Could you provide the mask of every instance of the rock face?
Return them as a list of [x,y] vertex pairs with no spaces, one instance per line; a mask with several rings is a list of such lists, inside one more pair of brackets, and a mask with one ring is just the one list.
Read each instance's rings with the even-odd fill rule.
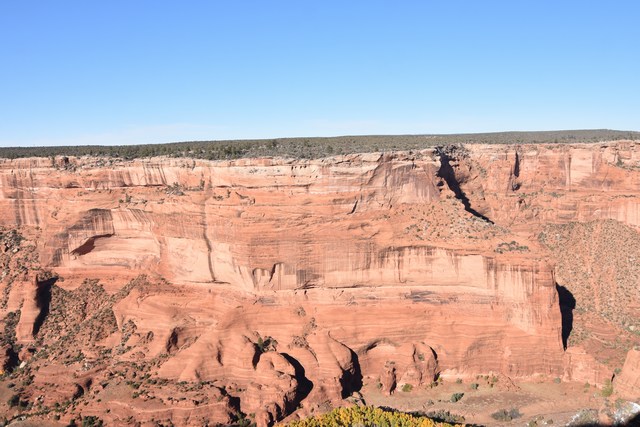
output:
[[[98,413],[122,385],[113,383],[115,363],[134,364],[145,378],[132,400],[107,415],[115,423],[131,417],[141,422],[164,417],[182,423],[202,423],[207,404],[216,408],[210,421],[225,423],[238,414],[252,414],[260,425],[268,425],[301,407],[301,412],[323,403],[337,404],[367,382],[380,383],[387,394],[406,384],[417,386],[431,383],[438,374],[473,375],[491,372],[513,377],[589,375],[573,365],[563,353],[570,325],[561,313],[554,266],[559,256],[541,234],[547,226],[611,220],[635,233],[640,225],[640,145],[633,142],[565,145],[477,145],[438,148],[411,153],[349,155],[315,160],[255,159],[221,162],[160,158],[130,161],[71,158],[63,168],[49,159],[0,160],[0,227],[19,230],[27,237],[19,246],[5,247],[6,264],[28,246],[38,256],[24,266],[26,277],[3,276],[3,317],[22,309],[15,331],[15,344],[34,347],[33,366],[56,364],[40,383],[56,383],[50,378],[97,367],[94,381],[108,384],[92,393],[87,414]],[[191,401],[175,401],[154,391],[150,381],[198,384],[201,389],[173,391],[192,395]],[[26,272],[38,266],[60,279],[31,280]],[[622,316],[626,330],[640,329],[636,316]],[[138,384],[134,368],[123,375],[123,382]],[[202,398],[203,389],[218,396],[218,401]],[[636,288],[629,310],[640,307]]]
[[614,381],[615,388],[620,396],[633,400],[640,399],[640,349],[631,349],[628,353],[625,362],[621,371]]

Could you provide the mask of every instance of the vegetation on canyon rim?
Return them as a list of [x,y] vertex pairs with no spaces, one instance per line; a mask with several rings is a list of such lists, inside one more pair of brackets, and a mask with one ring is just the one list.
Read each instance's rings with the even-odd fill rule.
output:
[[68,146],[46,147],[16,147],[0,148],[0,158],[48,157],[61,155],[72,156],[99,156],[129,159],[159,156],[198,158],[213,160],[276,156],[298,158],[317,158],[334,155],[367,152],[402,150],[417,150],[440,145],[476,143],[495,144],[530,144],[591,142],[640,139],[640,132],[608,130],[596,130],[549,131],[527,132],[509,132],[441,135],[386,135],[297,138],[286,138],[255,140],[196,141],[169,143],[122,146]]

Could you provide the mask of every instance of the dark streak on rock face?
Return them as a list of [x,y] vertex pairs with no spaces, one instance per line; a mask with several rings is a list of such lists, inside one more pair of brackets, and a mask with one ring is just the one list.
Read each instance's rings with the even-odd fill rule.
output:
[[471,207],[471,202],[462,189],[456,177],[454,168],[451,164],[451,160],[455,160],[446,152],[451,152],[456,150],[442,148],[444,147],[436,147],[436,154],[440,157],[441,166],[437,173],[437,176],[443,179],[449,188],[455,195],[457,199],[461,201],[464,206],[464,209],[476,217],[492,224],[494,223],[487,217]]

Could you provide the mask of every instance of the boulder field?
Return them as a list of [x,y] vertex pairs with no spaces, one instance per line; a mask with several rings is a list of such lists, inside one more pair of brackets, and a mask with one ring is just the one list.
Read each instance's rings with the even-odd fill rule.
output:
[[0,160],[0,314],[5,328],[0,346],[2,411],[8,414],[28,413],[36,419],[52,421],[97,417],[112,424],[177,425],[229,424],[251,418],[260,426],[353,402],[364,383],[376,384],[387,395],[407,385],[418,387],[431,384],[440,376],[471,377],[491,373],[515,380],[559,378],[607,386],[612,379],[626,399],[639,399],[638,346],[640,342],[640,143],[631,141],[590,144],[462,145],[428,148],[420,151],[356,154],[309,160],[270,158],[215,161],[167,158],[136,159],[55,157]]

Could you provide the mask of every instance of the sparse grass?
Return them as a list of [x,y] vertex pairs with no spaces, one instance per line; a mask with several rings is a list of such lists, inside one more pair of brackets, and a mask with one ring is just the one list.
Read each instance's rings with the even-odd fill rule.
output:
[[402,386],[402,391],[407,393],[412,391],[413,390],[413,386],[412,385],[407,383]]
[[613,389],[613,385],[611,381],[612,380],[606,380],[604,385],[601,391],[602,396],[604,397],[608,397],[612,395],[614,390]]
[[[598,316],[607,323],[632,333],[640,329],[640,320],[632,308],[640,302],[640,296],[637,285],[640,281],[640,235],[633,228],[614,220],[599,220],[583,223],[554,224],[546,226],[538,236],[538,240],[550,249],[556,262],[555,274],[558,283],[565,286],[575,299],[574,312],[581,315]],[[589,339],[594,334],[580,322],[574,322],[567,346],[577,345]],[[626,334],[620,333],[606,339],[602,346],[609,349],[619,349],[619,354],[624,355],[631,344]],[[618,366],[624,361],[619,357],[611,362]]]

